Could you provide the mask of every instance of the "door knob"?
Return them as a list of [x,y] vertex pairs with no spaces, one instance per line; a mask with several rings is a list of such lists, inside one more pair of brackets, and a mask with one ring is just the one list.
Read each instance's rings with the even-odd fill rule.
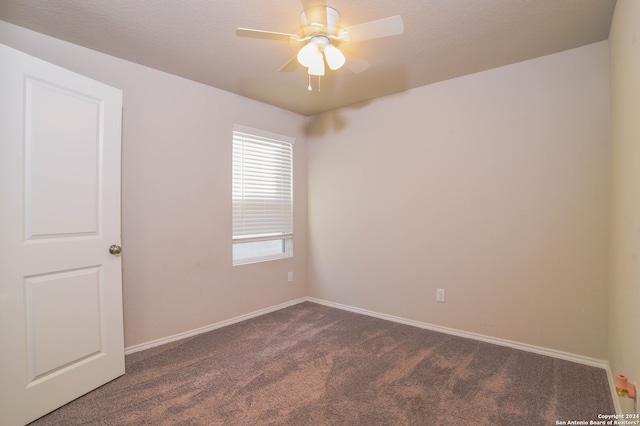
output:
[[117,255],[121,253],[122,251],[122,250],[121,246],[117,245],[111,245],[109,248],[109,253],[113,255]]

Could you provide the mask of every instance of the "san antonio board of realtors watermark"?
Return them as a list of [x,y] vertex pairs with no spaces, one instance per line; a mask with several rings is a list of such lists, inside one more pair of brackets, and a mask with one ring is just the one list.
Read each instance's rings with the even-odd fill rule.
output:
[[640,425],[640,414],[614,414],[608,415],[602,414],[598,414],[598,420],[556,420],[555,425],[585,425],[589,426],[596,425],[612,426],[619,425],[629,426],[634,425]]

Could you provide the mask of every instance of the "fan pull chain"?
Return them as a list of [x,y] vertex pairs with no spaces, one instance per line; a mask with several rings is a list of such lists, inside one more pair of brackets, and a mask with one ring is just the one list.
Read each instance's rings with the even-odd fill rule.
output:
[[[312,91],[313,89],[311,83],[311,74],[309,74],[308,77],[308,81],[309,81],[307,90]],[[320,80],[321,82],[321,76],[318,76],[318,92],[322,91],[321,90]]]

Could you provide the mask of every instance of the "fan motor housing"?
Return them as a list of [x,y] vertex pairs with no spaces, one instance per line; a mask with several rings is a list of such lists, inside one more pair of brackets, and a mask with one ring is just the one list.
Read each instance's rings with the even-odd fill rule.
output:
[[335,8],[320,6],[316,7],[310,8],[302,12],[300,19],[301,21],[301,26],[305,36],[320,35],[337,35],[339,29],[340,19],[340,14]]

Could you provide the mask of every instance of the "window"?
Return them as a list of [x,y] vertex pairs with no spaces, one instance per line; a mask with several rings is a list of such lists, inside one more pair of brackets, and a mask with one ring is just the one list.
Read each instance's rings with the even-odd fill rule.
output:
[[236,265],[291,257],[293,249],[293,175],[293,148],[294,138],[274,134],[236,125],[233,132],[233,174],[232,178],[233,232],[233,264]]

